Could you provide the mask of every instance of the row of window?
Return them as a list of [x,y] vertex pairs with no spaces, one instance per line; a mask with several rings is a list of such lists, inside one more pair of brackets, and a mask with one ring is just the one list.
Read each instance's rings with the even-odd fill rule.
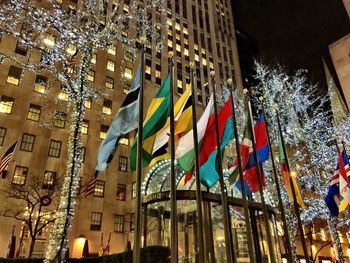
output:
[[[99,231],[101,230],[102,222],[102,213],[98,212],[92,212],[91,217],[90,226],[90,230],[95,231]],[[125,220],[125,216],[123,215],[115,215],[114,220],[114,232],[121,233],[125,232],[124,231]],[[129,230],[132,231],[134,230],[134,213],[132,213],[128,215],[129,219]]]
[[[94,192],[94,196],[97,197],[104,197],[105,187],[105,182],[100,180],[97,180],[95,185]],[[116,200],[123,201],[127,200],[126,199],[126,193],[127,193],[126,189],[126,185],[122,184],[117,184],[116,195]],[[136,183],[134,182],[132,183],[131,194],[131,198],[135,198],[136,196]]]
[[[18,185],[24,185],[26,181],[28,174],[29,169],[28,167],[20,166],[16,166],[15,169],[12,180],[12,183]],[[52,189],[55,183],[56,179],[56,172],[50,171],[45,171],[42,180],[42,188],[45,189]]]

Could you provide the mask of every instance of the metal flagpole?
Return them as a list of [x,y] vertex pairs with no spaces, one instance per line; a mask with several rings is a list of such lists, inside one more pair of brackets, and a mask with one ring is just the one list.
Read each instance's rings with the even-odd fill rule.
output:
[[260,97],[259,99],[261,103],[262,110],[265,120],[265,125],[266,129],[269,148],[274,178],[275,183],[277,192],[279,207],[283,224],[284,234],[285,232],[286,250],[286,255],[289,263],[293,262],[291,245],[289,233],[285,216],[285,212],[281,196],[281,192],[278,179],[276,167],[275,163],[274,154],[271,143],[269,133],[269,128],[267,122],[267,117],[265,111],[263,97]]
[[218,168],[219,180],[221,191],[221,197],[223,209],[224,228],[226,251],[227,261],[225,262],[231,263],[236,261],[233,248],[231,223],[228,203],[227,199],[227,190],[224,181],[222,167],[221,144],[218,126],[218,116],[217,107],[216,92],[215,73],[216,72],[212,71],[210,73],[211,78],[214,101],[215,126],[216,131],[217,153],[217,160]]
[[191,81],[192,103],[192,108],[193,138],[194,142],[195,160],[195,164],[196,186],[196,200],[198,220],[197,233],[198,231],[198,258],[199,262],[205,262],[204,257],[204,253],[203,220],[202,196],[200,178],[199,163],[199,159],[198,136],[197,131],[196,102],[196,93],[197,87],[195,79],[194,70],[195,72],[194,63],[192,62],[190,63],[191,71],[191,76],[190,74]]
[[264,196],[261,177],[261,171],[256,150],[256,140],[254,132],[253,119],[252,114],[251,103],[249,99],[248,100],[248,117],[250,121],[250,125],[248,125],[252,136],[252,143],[254,158],[259,188],[259,192],[260,194],[263,212],[263,218],[265,226],[268,248],[271,260],[272,263],[276,262],[276,260],[272,240],[270,227],[267,209],[265,201]]
[[141,262],[140,258],[141,236],[141,231],[142,227],[141,224],[142,210],[141,191],[142,169],[142,159],[143,139],[142,141],[143,133],[143,103],[144,97],[143,99],[144,79],[144,45],[146,40],[143,36],[140,40],[141,44],[141,77],[140,81],[139,102],[139,117],[137,145],[137,156],[136,179],[136,186],[135,209],[135,227],[134,236],[133,259],[133,263],[137,263]]
[[247,199],[244,181],[243,171],[241,159],[241,156],[239,140],[236,117],[235,108],[233,97],[233,92],[232,79],[228,79],[227,84],[228,82],[230,92],[232,108],[233,120],[233,127],[235,139],[235,143],[238,163],[239,175],[240,185],[241,183],[242,201],[244,210],[244,214],[246,227],[246,231],[248,242],[248,250],[249,254],[250,262],[255,262],[256,260],[254,252],[254,247],[251,232],[252,234],[251,228],[248,204]]
[[175,161],[175,151],[174,128],[174,95],[173,91],[174,85],[174,71],[173,56],[173,52],[169,52],[169,64],[171,77],[170,82],[170,154],[171,158],[170,167],[170,176],[171,184],[170,195],[171,209],[170,213],[171,219],[171,263],[178,263],[178,242],[177,219],[177,211],[176,188],[176,184]]
[[288,174],[289,174],[291,189],[292,190],[293,202],[298,223],[298,225],[300,233],[302,245],[303,250],[306,262],[307,263],[311,262],[310,261],[307,250],[307,248],[304,233],[300,216],[299,206],[296,199],[296,195],[293,182],[291,177],[290,174],[290,169],[289,162],[286,149],[283,135],[280,122],[279,116],[277,112],[276,113],[277,119],[279,132],[280,134],[283,151],[285,158],[286,166]]

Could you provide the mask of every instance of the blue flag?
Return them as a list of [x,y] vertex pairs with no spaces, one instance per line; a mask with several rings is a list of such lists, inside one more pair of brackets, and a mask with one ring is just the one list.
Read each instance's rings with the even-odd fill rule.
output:
[[139,94],[141,82],[141,66],[139,66],[136,75],[129,92],[123,102],[120,108],[116,114],[107,133],[106,138],[102,142],[99,148],[97,156],[97,164],[95,168],[98,171],[104,171],[112,159],[113,155],[117,148],[119,140],[123,137],[122,136],[138,128],[139,104]]

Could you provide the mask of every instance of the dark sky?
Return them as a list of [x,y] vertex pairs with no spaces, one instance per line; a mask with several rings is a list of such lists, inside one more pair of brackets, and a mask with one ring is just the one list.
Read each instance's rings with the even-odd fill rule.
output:
[[309,78],[315,82],[323,81],[323,69],[321,57],[323,53],[327,50],[328,45],[344,36],[350,32],[350,22],[348,16],[341,0],[231,0],[233,5],[235,23],[236,27],[252,36],[257,40],[260,58],[263,58],[267,62],[273,64],[277,62],[293,70],[300,68],[305,68],[309,70]]

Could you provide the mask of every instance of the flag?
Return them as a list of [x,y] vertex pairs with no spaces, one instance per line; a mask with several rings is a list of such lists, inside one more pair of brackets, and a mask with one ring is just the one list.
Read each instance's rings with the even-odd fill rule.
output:
[[[193,169],[195,156],[194,150],[193,129],[188,132],[182,137],[180,138],[175,154],[179,165],[185,172],[189,172]],[[214,101],[213,96],[212,94],[206,108],[201,117],[197,123],[198,144],[200,144],[204,136],[208,121],[211,114],[213,110],[213,105]],[[185,179],[185,183],[187,182]]]
[[279,160],[281,167],[281,171],[284,183],[290,200],[293,201],[293,195],[291,185],[290,181],[291,182],[292,181],[297,201],[301,208],[305,207],[299,186],[296,180],[295,176],[291,175],[290,170],[289,172],[287,168],[286,157],[284,153],[282,141],[282,136],[281,131],[280,129],[278,150],[279,154]]
[[[169,115],[170,94],[171,80],[170,74],[169,73],[156,95],[151,102],[147,112],[146,117],[143,123],[143,131],[142,138],[143,142],[142,157],[142,167],[144,167],[150,163],[152,157],[152,153],[153,147],[157,132],[164,126],[166,122]],[[134,143],[131,149],[130,160],[130,167],[131,171],[136,171],[137,145],[137,139],[135,139]]]
[[331,183],[326,196],[325,201],[329,209],[332,216],[336,216],[347,207],[348,203],[345,199],[341,197],[340,192],[340,182],[339,178],[340,168],[339,170],[340,160],[342,159],[342,163],[344,164],[345,172],[349,178],[349,165],[345,150],[344,149],[341,155],[342,158],[340,158],[339,153],[338,154],[338,163],[334,175],[332,176]]
[[16,235],[15,237],[14,232],[15,226],[13,226],[12,232],[10,237],[8,243],[7,249],[5,254],[5,258],[14,258],[15,256],[16,239]]
[[[174,106],[174,113],[175,129],[174,133],[175,137],[191,129],[192,127],[191,122],[192,124],[192,101],[191,84],[190,84]],[[158,131],[155,140],[152,153],[152,159],[150,165],[155,165],[158,161],[167,159],[171,158],[167,151],[168,144],[170,133],[170,118],[168,117],[167,121],[162,129]]]
[[141,73],[142,75],[141,64],[139,67],[131,88],[129,92],[125,98],[120,108],[116,114],[107,132],[106,138],[102,142],[99,148],[97,156],[97,164],[95,169],[99,171],[104,171],[106,168],[108,163],[110,163],[112,159],[114,153],[117,149],[119,140],[124,135],[138,128],[139,104],[139,96],[141,81]]
[[85,198],[94,193],[95,189],[96,181],[97,181],[98,171],[95,171],[94,175],[88,182],[85,188],[82,193],[83,193],[84,197]]
[[110,247],[111,233],[109,233],[109,237],[107,242],[104,248],[103,249],[103,255],[109,255],[110,251]]
[[[213,114],[209,119],[205,134],[203,138],[202,147],[199,156],[200,173],[201,183],[208,188],[210,188],[219,180],[219,176],[216,168],[217,150],[217,143],[215,139],[216,135],[216,124],[215,117]],[[220,111],[218,115],[218,125],[219,135],[221,142],[221,150],[223,150],[228,143],[233,139],[233,119],[231,98],[229,98],[223,107]]]
[[350,186],[348,177],[350,173],[349,165],[345,150],[344,151],[343,150],[344,154],[343,156],[339,149],[338,152],[338,165],[339,183],[340,201],[339,210],[340,212],[346,209],[348,205],[350,202]]
[[17,141],[5,152],[0,161],[0,173],[2,178],[5,178],[6,176],[6,171],[7,173],[8,166],[13,156],[15,149],[16,145],[18,141]]

